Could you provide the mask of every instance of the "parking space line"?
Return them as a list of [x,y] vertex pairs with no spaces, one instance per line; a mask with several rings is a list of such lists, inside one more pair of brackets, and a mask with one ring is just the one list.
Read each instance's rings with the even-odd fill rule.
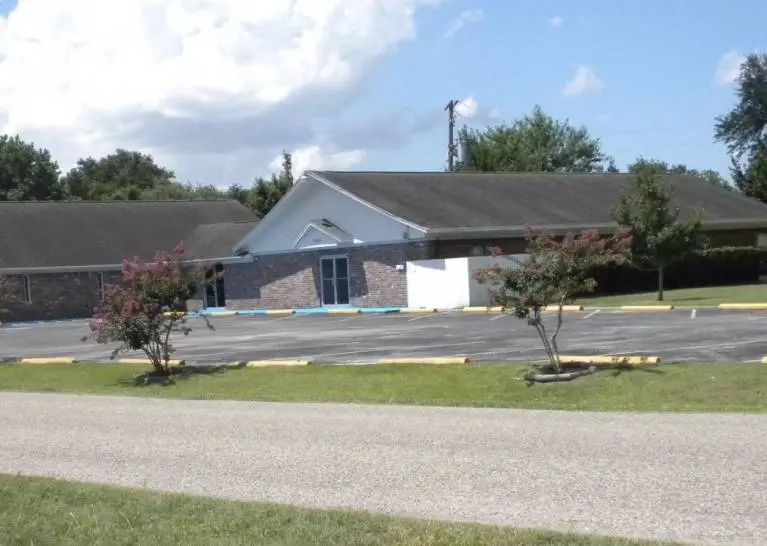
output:
[[694,319],[696,318],[696,314],[697,310],[696,309],[692,309],[690,316],[690,319]]
[[429,317],[433,315],[426,314],[422,314],[424,315],[419,315],[415,317],[411,318],[410,318],[406,321],[411,322],[418,320],[424,319]]
[[602,310],[598,309],[596,310],[591,312],[587,314],[583,317],[583,319],[587,319],[597,314]]

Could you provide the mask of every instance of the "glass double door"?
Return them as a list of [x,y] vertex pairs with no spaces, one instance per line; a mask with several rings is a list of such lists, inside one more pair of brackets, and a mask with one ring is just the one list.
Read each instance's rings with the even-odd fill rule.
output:
[[349,269],[348,258],[344,256],[342,257],[322,257],[320,263],[322,294],[322,306],[337,305],[345,305],[349,304]]

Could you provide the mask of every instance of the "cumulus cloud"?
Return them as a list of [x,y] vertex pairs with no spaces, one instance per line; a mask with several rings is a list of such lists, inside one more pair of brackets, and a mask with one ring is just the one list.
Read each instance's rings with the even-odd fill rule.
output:
[[[429,132],[441,127],[446,127],[448,119],[443,105],[434,105],[434,107],[421,111],[405,108],[380,114],[374,117],[358,119],[351,123],[341,123],[334,126],[325,134],[325,140],[333,144],[335,149],[352,149],[360,142],[365,142],[367,151],[394,149],[400,148],[413,136]],[[482,106],[472,94],[458,102],[456,109],[459,124],[467,122],[484,123],[499,119],[498,109],[489,110]]]
[[[309,169],[320,170],[346,170],[360,163],[364,158],[365,154],[365,150],[353,150],[334,152],[323,149],[319,146],[315,145],[295,150],[292,155],[293,169],[297,177],[301,173]],[[277,172],[281,167],[283,160],[282,153],[271,160],[270,167],[273,172]]]
[[468,97],[460,101],[459,102],[455,109],[456,114],[461,117],[468,119],[475,117],[479,112],[479,104],[473,95]]
[[563,94],[567,96],[575,96],[587,93],[599,92],[604,89],[604,84],[598,77],[593,69],[588,66],[581,66],[577,68],[572,80],[568,81],[563,90]]
[[467,26],[481,22],[484,18],[484,11],[481,9],[473,9],[464,11],[458,15],[446,32],[444,36],[445,39],[451,39],[461,30]]
[[564,25],[564,21],[563,17],[559,16],[554,16],[548,20],[548,25],[552,28],[560,28]]
[[119,2],[99,0],[26,0],[6,17],[0,17],[0,132],[16,132],[39,145],[48,147],[66,168],[82,156],[106,154],[118,147],[140,149],[168,163],[183,179],[224,184],[240,181],[266,169],[272,157],[284,148],[300,151],[309,165],[343,165],[352,157],[361,157],[360,144],[349,150],[337,150],[318,140],[317,122],[335,119],[356,94],[372,64],[399,44],[416,37],[415,14],[420,8],[436,6],[447,0],[276,0],[255,3],[251,0],[135,0]]
[[740,74],[742,64],[745,62],[746,58],[745,56],[735,51],[729,51],[720,57],[716,69],[714,78],[717,85],[728,85],[736,82]]

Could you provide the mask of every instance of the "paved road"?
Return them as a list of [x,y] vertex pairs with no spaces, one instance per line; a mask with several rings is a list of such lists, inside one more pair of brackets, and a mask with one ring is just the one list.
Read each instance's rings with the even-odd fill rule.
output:
[[[457,313],[410,315],[300,316],[276,318],[258,317],[239,317],[212,319],[217,331],[206,331],[200,318],[189,319],[195,332],[177,341],[178,357],[190,360],[247,360],[281,358],[308,358],[327,363],[369,363],[381,358],[418,357],[465,355],[478,362],[525,361],[542,358],[542,349],[534,330],[521,321],[509,316]],[[661,356],[668,362],[695,361],[757,361],[767,354],[767,312],[731,312],[698,309],[661,313],[590,312],[569,314],[559,339],[563,354],[647,354]],[[79,341],[88,330],[85,320],[37,325],[20,325],[0,328],[0,357],[71,356],[83,359],[104,359],[109,357],[109,347]]]
[[265,500],[315,507],[346,507],[419,517],[715,543],[760,544],[767,542],[767,416],[729,415],[578,413],[507,410],[158,400],[108,397],[1,393],[0,398],[0,472],[50,476],[241,499]]

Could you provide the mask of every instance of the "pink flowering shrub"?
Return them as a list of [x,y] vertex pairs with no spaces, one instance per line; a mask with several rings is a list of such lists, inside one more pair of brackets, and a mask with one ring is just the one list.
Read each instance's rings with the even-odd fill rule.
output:
[[[143,351],[151,362],[156,373],[162,375],[170,375],[169,362],[174,351],[171,341],[172,334],[188,335],[191,331],[187,324],[186,309],[187,301],[195,295],[204,278],[203,268],[187,266],[183,262],[183,244],[179,244],[172,252],[159,252],[152,263],[142,263],[137,259],[123,262],[121,281],[117,284],[105,286],[105,296],[102,305],[96,309],[90,325],[91,334],[83,340],[91,338],[100,343],[119,343],[112,353],[111,359],[125,351]],[[209,329],[214,328],[206,318],[202,317]]]
[[[601,237],[596,230],[587,230],[579,235],[570,234],[559,240],[544,232],[536,236],[528,226],[526,233],[528,259],[524,261],[517,261],[504,268],[500,263],[501,250],[496,248],[491,251],[499,260],[493,267],[475,271],[475,279],[482,283],[492,284],[494,291],[494,304],[502,307],[535,328],[541,339],[550,366],[557,372],[561,371],[557,338],[563,322],[563,306],[573,302],[578,295],[594,291],[597,282],[590,274],[596,267],[627,262],[630,258],[632,240],[627,230],[619,229],[612,237]],[[557,310],[555,330],[550,337],[540,314],[547,308]]]

